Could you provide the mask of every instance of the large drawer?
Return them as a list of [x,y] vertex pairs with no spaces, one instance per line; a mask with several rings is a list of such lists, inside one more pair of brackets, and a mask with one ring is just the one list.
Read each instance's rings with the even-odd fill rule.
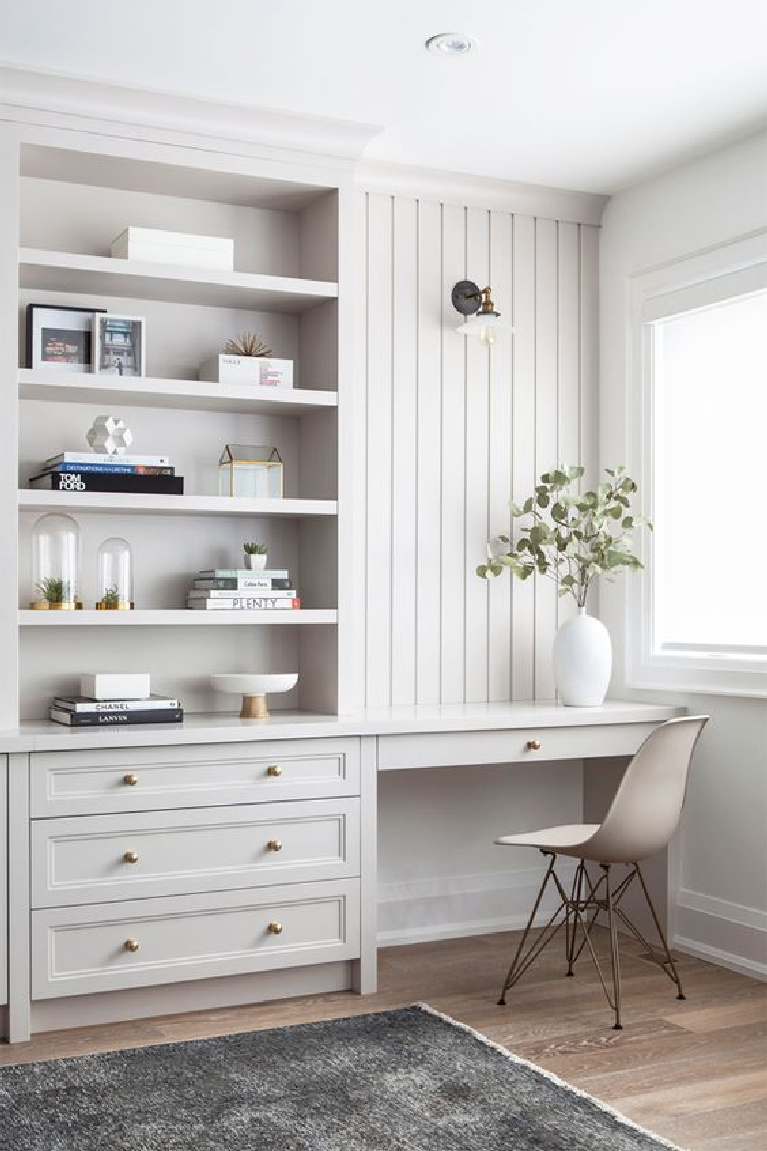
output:
[[31,825],[31,904],[37,908],[240,888],[271,884],[344,878],[359,875],[359,799],[333,799],[175,811],[77,817],[33,821]]
[[358,958],[360,953],[359,880],[346,880],[329,883],[282,886],[264,891],[198,895],[172,899],[133,900],[125,903],[39,911],[32,913],[32,999],[42,999],[199,979]]
[[610,724],[467,732],[385,735],[378,738],[378,770],[398,770],[431,767],[546,761],[632,755],[657,724],[651,723]]
[[359,794],[359,742],[352,738],[147,748],[36,753],[31,754],[31,812],[32,818],[206,806],[288,799],[306,799]]

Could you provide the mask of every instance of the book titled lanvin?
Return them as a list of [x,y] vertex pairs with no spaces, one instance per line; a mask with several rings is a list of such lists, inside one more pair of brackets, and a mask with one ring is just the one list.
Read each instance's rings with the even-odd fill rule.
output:
[[183,722],[184,713],[182,708],[168,709],[152,709],[102,712],[75,712],[52,707],[50,711],[50,719],[57,723],[73,727],[110,727],[144,724],[179,723]]

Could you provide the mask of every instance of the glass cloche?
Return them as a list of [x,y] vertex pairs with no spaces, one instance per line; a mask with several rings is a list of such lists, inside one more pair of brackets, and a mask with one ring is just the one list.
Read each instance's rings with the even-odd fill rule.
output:
[[97,601],[96,606],[98,610],[130,610],[135,607],[133,588],[133,563],[131,547],[127,541],[120,537],[111,537],[103,541],[99,548],[97,558]]
[[34,524],[32,535],[32,556],[34,599],[30,606],[34,609],[51,610],[71,610],[83,608],[79,595],[80,530],[76,521],[70,516],[59,514],[45,514]]

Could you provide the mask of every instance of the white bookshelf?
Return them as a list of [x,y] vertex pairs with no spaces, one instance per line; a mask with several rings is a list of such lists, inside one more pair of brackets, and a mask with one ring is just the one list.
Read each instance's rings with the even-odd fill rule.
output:
[[[18,476],[18,493],[4,492],[1,515],[18,518],[18,547],[9,547],[5,576],[17,587],[17,604],[0,621],[12,672],[2,726],[45,720],[51,695],[72,690],[83,670],[150,670],[154,689],[181,697],[190,717],[222,708],[208,686],[211,673],[250,671],[299,671],[299,686],[274,705],[333,715],[347,708],[350,561],[349,386],[351,175],[345,165],[310,173],[287,160],[211,155],[177,144],[103,138],[28,126],[12,141],[0,139],[0,165],[10,191],[0,241],[3,256],[13,252],[18,268],[13,287],[5,262],[0,299],[6,329],[20,331],[14,386],[0,398],[4,426],[15,438],[6,466]],[[121,378],[29,368],[24,355],[25,310],[29,303],[91,308],[146,317],[147,377]],[[132,452],[168,455],[185,481],[184,496],[51,491],[26,486],[46,457],[84,446],[84,435],[97,414],[123,415],[133,432]],[[195,570],[239,566],[243,540],[267,542],[272,566],[289,569],[303,607],[293,612],[191,611],[182,607]],[[30,537],[36,519],[50,511],[72,515],[81,529],[81,612],[31,611]],[[129,224],[233,237],[236,270],[220,272],[110,258],[109,242]],[[294,360],[293,389],[258,389],[198,380],[199,365],[245,329],[258,331],[279,357]],[[217,461],[225,442],[276,445],[285,464],[285,497],[280,500],[233,499],[217,496]],[[101,540],[114,534],[129,540],[134,556],[137,610],[126,612],[93,611],[96,555]]]

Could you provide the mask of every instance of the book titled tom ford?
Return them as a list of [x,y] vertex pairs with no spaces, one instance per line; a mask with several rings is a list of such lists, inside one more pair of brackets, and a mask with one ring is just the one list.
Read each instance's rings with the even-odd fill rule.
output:
[[135,494],[183,495],[184,489],[184,478],[177,476],[109,473],[67,472],[53,471],[31,477],[28,486],[48,490],[83,493],[88,492],[109,492]]

